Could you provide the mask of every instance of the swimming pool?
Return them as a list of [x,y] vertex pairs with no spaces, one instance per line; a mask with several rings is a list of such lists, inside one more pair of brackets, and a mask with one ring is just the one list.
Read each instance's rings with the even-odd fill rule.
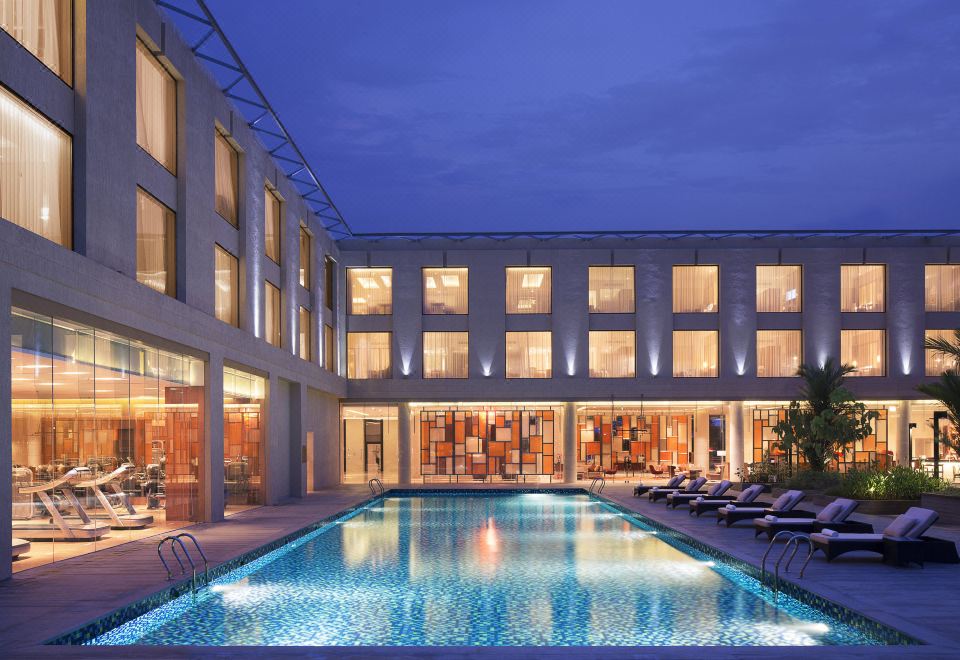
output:
[[465,492],[393,496],[389,495],[227,574],[192,596],[184,595],[91,640],[90,644],[348,646],[507,646],[862,645],[891,643],[899,638],[893,632],[849,622],[784,594],[777,596],[731,564],[708,555],[650,523],[585,494]]

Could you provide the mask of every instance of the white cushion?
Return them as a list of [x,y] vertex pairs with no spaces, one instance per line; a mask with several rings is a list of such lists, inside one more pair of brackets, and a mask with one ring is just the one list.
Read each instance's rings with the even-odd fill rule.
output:
[[729,504],[729,502],[725,507],[726,509],[731,510],[736,510],[737,507],[733,504]]
[[839,535],[840,534],[836,531],[831,529],[824,529],[819,533],[823,536],[830,537],[835,537]]
[[771,515],[766,515],[765,514],[764,519],[770,522],[776,522],[779,520],[777,516]]
[[704,499],[705,498],[701,495],[696,498],[696,501],[703,501]]

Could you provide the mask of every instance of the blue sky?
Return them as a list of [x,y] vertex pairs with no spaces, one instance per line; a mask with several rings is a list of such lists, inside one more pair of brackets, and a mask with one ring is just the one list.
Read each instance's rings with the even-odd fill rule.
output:
[[210,0],[211,9],[355,231],[439,231],[631,229],[945,228],[960,227],[960,2],[896,0],[710,1],[414,0]]

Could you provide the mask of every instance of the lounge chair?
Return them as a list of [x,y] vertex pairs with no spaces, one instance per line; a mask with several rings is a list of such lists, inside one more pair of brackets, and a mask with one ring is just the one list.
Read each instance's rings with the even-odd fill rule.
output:
[[12,538],[12,557],[16,558],[25,553],[29,552],[32,544],[27,540],[16,538]]
[[755,518],[753,523],[756,537],[765,532],[769,540],[778,532],[783,531],[808,532],[806,533],[818,532],[828,527],[839,532],[854,533],[873,533],[873,527],[868,523],[847,520],[860,503],[852,499],[837,498],[821,510],[815,518],[787,517],[781,517],[774,515],[767,515],[762,518]]
[[675,487],[654,487],[648,493],[649,500],[653,502],[666,499],[667,495],[677,492],[682,492],[690,494],[703,494],[700,490],[706,483],[707,479],[704,477],[699,477],[691,481],[683,488]]
[[687,493],[682,491],[678,491],[667,494],[667,506],[675,508],[680,504],[686,504],[700,497],[707,499],[720,499],[732,485],[732,482],[728,480],[723,480],[710,487],[705,494],[695,493]]
[[794,510],[794,508],[805,496],[804,491],[790,490],[778,497],[769,507],[751,506],[737,506],[736,503],[731,503],[718,510],[718,516],[717,523],[724,522],[728,528],[740,520],[752,520],[756,518],[762,518],[766,515],[779,516],[784,513],[790,512],[793,517],[814,518],[815,514],[811,512]]
[[[682,483],[686,478],[685,473],[679,473],[671,478],[666,485],[665,488],[679,488]],[[634,497],[638,497],[650,491],[654,486],[646,485],[648,486],[639,485],[634,488]]]
[[729,496],[716,496],[709,498],[697,498],[689,502],[690,511],[690,515],[694,514],[698,517],[703,513],[710,511],[716,511],[728,504],[732,503],[744,505],[754,503],[765,506],[770,506],[766,503],[755,502],[756,498],[763,492],[764,486],[759,484],[755,484],[748,487],[735,497]]
[[811,534],[810,538],[815,550],[822,550],[829,561],[847,552],[862,551],[882,554],[885,561],[901,565],[915,562],[921,565],[926,561],[945,563],[960,563],[955,542],[926,536],[925,532],[935,523],[939,516],[934,510],[912,506],[908,511],[900,515],[879,534],[853,533],[841,533],[831,528],[826,528],[819,532]]

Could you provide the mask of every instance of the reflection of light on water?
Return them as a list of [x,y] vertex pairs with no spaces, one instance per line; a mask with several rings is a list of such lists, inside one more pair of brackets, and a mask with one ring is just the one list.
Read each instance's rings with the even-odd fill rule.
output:
[[714,561],[710,560],[702,562],[702,565],[708,567],[713,567],[716,565]]
[[792,646],[811,646],[820,644],[817,638],[830,632],[830,627],[825,624],[817,622],[798,622],[784,623],[740,621],[740,625],[755,631],[757,638],[781,645]]
[[495,552],[499,552],[499,540],[497,531],[494,522],[494,520],[491,516],[488,520],[488,525],[485,534],[485,542],[490,551]]
[[225,605],[241,607],[264,601],[272,596],[277,590],[277,585],[251,585],[247,577],[237,582],[210,586],[210,590],[221,595],[221,600]]

